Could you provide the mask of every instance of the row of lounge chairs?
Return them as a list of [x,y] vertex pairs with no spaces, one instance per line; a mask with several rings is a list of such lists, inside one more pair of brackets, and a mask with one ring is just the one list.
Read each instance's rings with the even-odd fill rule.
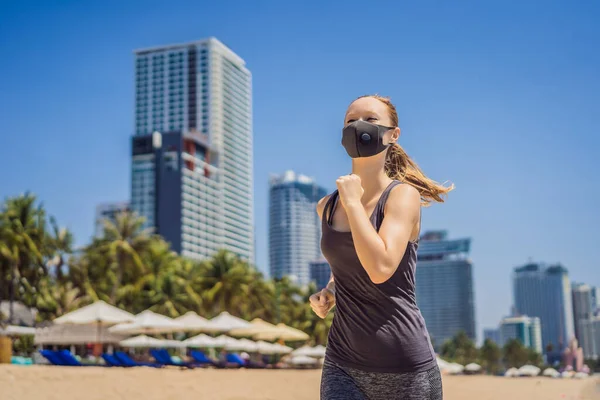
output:
[[210,367],[209,366],[220,368],[267,368],[268,366],[264,364],[251,361],[244,361],[238,354],[227,354],[226,361],[215,361],[206,356],[203,352],[197,350],[193,350],[189,353],[191,360],[187,362],[176,362],[170,355],[166,349],[152,349],[150,352],[156,363],[151,363],[139,362],[132,359],[127,353],[118,351],[113,354],[103,354],[102,357],[105,361],[105,365],[91,364],[83,364],[67,350],[54,351],[50,350],[40,350],[40,354],[48,360],[52,365],[67,366],[95,366],[118,367],[139,367],[141,366],[159,368],[167,366],[175,366],[183,368]]

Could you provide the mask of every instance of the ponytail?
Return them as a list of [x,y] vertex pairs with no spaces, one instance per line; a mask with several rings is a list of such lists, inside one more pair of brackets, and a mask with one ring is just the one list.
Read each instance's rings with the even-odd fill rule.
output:
[[444,197],[455,188],[453,184],[447,187],[440,184],[427,177],[418,166],[407,154],[399,144],[395,143],[388,149],[385,164],[385,173],[391,178],[409,184],[417,189],[421,196],[423,206],[429,206],[432,201],[439,202],[444,202]]

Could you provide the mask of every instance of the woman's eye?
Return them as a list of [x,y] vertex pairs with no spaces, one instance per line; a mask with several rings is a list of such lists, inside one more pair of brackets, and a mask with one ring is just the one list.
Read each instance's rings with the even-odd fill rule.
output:
[[376,122],[377,118],[375,117],[370,117],[366,120],[368,121],[375,120]]

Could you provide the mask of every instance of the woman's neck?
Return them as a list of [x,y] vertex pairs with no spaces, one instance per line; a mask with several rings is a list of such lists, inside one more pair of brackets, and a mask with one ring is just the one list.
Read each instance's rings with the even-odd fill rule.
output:
[[384,171],[384,164],[376,163],[356,162],[360,160],[354,160],[352,164],[352,174],[358,175],[361,179],[361,184],[364,191],[363,200],[368,202],[372,197],[377,196],[389,185],[391,180]]

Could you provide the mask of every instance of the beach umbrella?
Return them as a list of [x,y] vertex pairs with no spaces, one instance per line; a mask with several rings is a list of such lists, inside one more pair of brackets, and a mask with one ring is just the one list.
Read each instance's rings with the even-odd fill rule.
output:
[[444,371],[448,369],[450,365],[450,363],[438,357],[436,357],[436,361],[438,366],[441,371]]
[[548,368],[543,371],[543,376],[554,378],[556,378],[560,377],[560,374],[556,369],[552,368]]
[[133,321],[135,319],[134,315],[130,313],[108,304],[103,301],[99,301],[64,315],[52,321],[56,324],[75,324],[86,325],[95,324],[107,326]]
[[275,354],[288,354],[292,352],[294,350],[290,347],[286,346],[276,343],[272,345],[275,352]]
[[316,358],[324,358],[325,356],[325,352],[326,350],[324,346],[320,346],[312,347],[306,345],[299,348],[291,352],[292,356],[306,356]]
[[223,312],[216,317],[210,320],[210,325],[204,330],[207,332],[228,332],[232,330],[237,329],[246,328],[250,326],[250,323],[240,318],[233,316],[227,312]]
[[267,322],[259,318],[255,318],[250,322],[248,326],[240,328],[235,328],[228,332],[229,335],[234,336],[252,336],[263,333],[268,332],[277,331],[277,326],[273,324]]
[[514,368],[510,368],[505,372],[504,376],[507,377],[515,377],[519,376],[519,372],[518,369]]
[[34,345],[73,345],[94,343],[117,344],[128,336],[109,332],[107,327],[103,326],[99,328],[92,324],[88,325],[81,325],[63,324],[61,325],[54,325],[42,328],[37,328],[35,332],[34,341]]
[[529,376],[533,377],[539,375],[541,371],[538,367],[531,365],[525,365],[518,369],[519,376]]
[[133,337],[124,340],[118,343],[123,347],[127,347],[132,348],[132,347],[139,348],[160,348],[164,347],[164,342],[161,340],[144,335],[141,335]]
[[218,347],[215,343],[215,339],[205,334],[201,334],[185,340],[183,342],[187,347],[206,348],[211,348]]
[[[103,301],[100,300],[64,315],[54,320],[54,324],[61,325],[96,325],[96,334],[95,343],[102,343],[102,327],[129,322],[134,320],[134,315],[126,311],[122,310]],[[95,348],[94,352],[97,352]]]
[[254,342],[250,340],[246,339],[242,339],[238,340],[232,341],[225,346],[226,351],[235,351],[256,352],[258,349],[258,345]]
[[237,339],[232,338],[225,335],[221,335],[214,339],[214,343],[215,345],[214,347],[224,348],[236,346],[238,341],[237,340]]
[[303,356],[302,355],[298,356],[295,356],[291,358],[288,362],[289,364],[296,365],[313,365],[317,363],[317,360],[313,358],[307,356]]
[[201,317],[196,312],[190,311],[183,315],[174,319],[174,321],[178,323],[183,327],[183,331],[190,332],[205,332],[210,331],[211,322],[205,318]]
[[147,310],[135,316],[134,322],[117,325],[110,328],[109,331],[113,333],[127,334],[131,335],[138,334],[153,334],[179,332],[183,330],[182,325],[170,318],[153,312],[149,310]]
[[478,364],[474,363],[469,363],[471,364],[467,364],[464,368],[464,372],[465,371],[469,373],[478,373],[481,371],[482,367]]
[[267,355],[276,354],[279,352],[279,349],[275,347],[275,345],[271,343],[269,343],[265,341],[257,341],[256,343],[257,347],[257,351],[258,353]]
[[574,373],[573,371],[568,371],[566,370],[562,372],[560,376],[561,376],[561,378],[569,379],[573,377]]
[[259,340],[269,340],[273,341],[275,340],[292,341],[309,340],[309,335],[299,330],[288,326],[282,323],[276,325],[276,329],[267,332],[261,333],[254,335],[254,339]]
[[31,327],[27,327],[11,325],[9,325],[4,328],[0,328],[0,336],[4,335],[5,336],[12,336],[31,335],[35,335],[36,331],[36,329]]
[[574,374],[573,378],[578,379],[585,379],[589,377],[590,376],[586,373],[582,372],[578,372]]

